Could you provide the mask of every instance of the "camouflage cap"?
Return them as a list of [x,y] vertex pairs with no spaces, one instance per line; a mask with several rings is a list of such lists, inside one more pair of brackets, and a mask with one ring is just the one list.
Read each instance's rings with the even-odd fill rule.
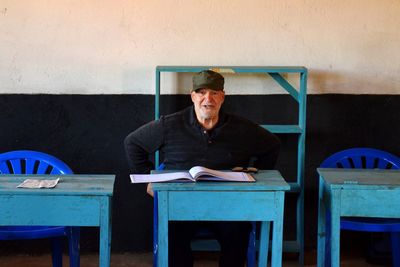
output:
[[216,72],[209,70],[204,70],[195,74],[193,77],[193,86],[192,91],[196,91],[196,90],[204,88],[208,88],[216,91],[220,91],[224,90],[224,77],[220,74]]

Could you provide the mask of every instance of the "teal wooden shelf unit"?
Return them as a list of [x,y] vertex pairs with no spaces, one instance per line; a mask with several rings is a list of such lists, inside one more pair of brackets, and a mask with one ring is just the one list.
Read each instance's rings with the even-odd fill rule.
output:
[[[208,69],[224,73],[234,74],[239,73],[265,74],[270,76],[274,80],[293,98],[298,106],[298,113],[297,124],[260,125],[273,133],[282,134],[293,134],[298,135],[297,144],[297,176],[294,182],[289,183],[290,187],[290,192],[297,193],[296,214],[296,240],[285,240],[283,246],[283,250],[289,252],[299,252],[299,262],[303,265],[304,257],[304,174],[305,152],[306,115],[307,76],[308,72],[307,68],[300,66],[208,66],[156,66],[156,73],[155,104],[155,119],[159,119],[160,115],[161,73],[165,72],[176,73],[193,73]],[[299,88],[297,89],[285,78],[285,74],[299,74]],[[158,166],[158,154],[156,154],[156,166]]]

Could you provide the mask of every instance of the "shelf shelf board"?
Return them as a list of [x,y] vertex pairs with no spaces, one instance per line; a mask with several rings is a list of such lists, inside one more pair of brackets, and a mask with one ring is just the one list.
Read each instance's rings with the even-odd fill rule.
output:
[[198,72],[203,70],[208,69],[216,71],[223,73],[303,73],[307,72],[307,68],[300,66],[157,66],[155,71],[164,72]]
[[300,127],[299,125],[259,125],[262,127],[268,130],[273,133],[289,133],[287,134],[296,133],[303,133],[303,131]]

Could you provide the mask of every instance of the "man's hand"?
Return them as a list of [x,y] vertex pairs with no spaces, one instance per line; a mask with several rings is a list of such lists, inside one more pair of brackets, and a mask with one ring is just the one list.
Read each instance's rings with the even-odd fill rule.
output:
[[146,190],[149,195],[153,197],[154,197],[154,192],[153,192],[151,183],[148,183],[147,188],[147,190]]

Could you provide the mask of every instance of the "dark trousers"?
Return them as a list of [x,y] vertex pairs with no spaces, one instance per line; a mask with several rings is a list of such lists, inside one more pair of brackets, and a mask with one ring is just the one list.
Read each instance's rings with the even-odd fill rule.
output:
[[251,229],[251,223],[247,222],[205,222],[171,221],[169,224],[169,267],[189,267],[193,266],[193,257],[190,244],[196,233],[201,229],[209,230],[219,242],[221,248],[219,262],[219,267],[243,267],[246,260],[249,237]]

